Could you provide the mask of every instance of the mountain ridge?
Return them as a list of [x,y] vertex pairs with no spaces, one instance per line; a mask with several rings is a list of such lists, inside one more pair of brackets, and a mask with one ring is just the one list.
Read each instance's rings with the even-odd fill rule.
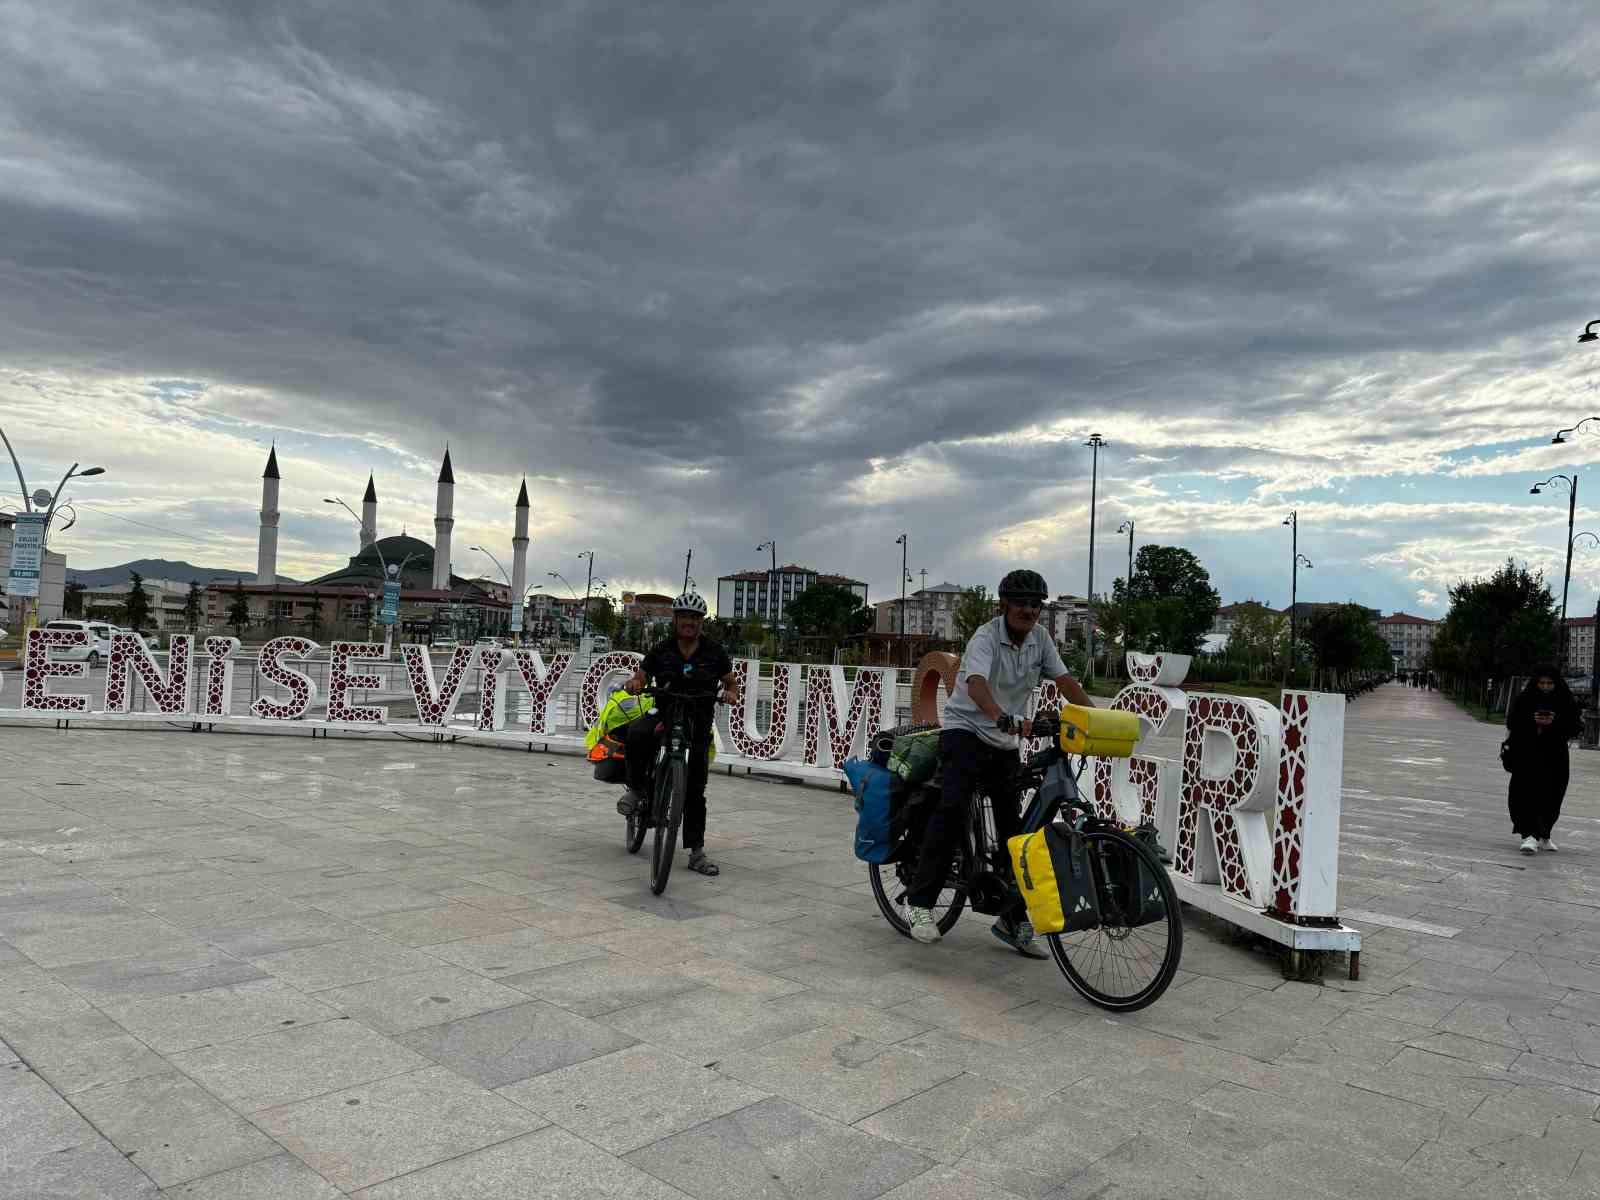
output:
[[[131,572],[137,572],[145,579],[162,579],[183,583],[199,583],[203,585],[218,579],[242,579],[248,582],[255,580],[255,571],[201,567],[182,560],[151,559],[146,558],[112,566],[97,568],[67,568],[66,582],[79,583],[90,589],[128,582]],[[280,584],[297,582],[281,575],[277,577]]]

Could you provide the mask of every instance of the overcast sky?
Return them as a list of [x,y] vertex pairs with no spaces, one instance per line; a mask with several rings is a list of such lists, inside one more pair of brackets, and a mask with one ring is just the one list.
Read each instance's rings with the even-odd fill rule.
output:
[[[874,601],[898,593],[901,531],[914,574],[991,586],[1014,564],[1038,568],[1056,591],[1084,592],[1088,563],[1091,432],[1101,432],[1096,584],[1125,571],[1124,518],[1142,542],[1180,543],[1199,554],[1226,600],[1289,601],[1289,509],[1300,511],[1301,596],[1442,615],[1449,584],[1515,554],[1560,580],[1566,495],[1529,496],[1531,483],[1600,461],[1600,434],[1551,447],[1552,432],[1600,409],[1600,347],[1575,341],[1600,308],[1600,27],[1590,4],[1151,2],[1004,3],[653,2],[206,4],[0,0],[0,418],[36,488],[80,458],[108,472],[71,488],[81,519],[57,544],[81,568],[152,555],[253,570],[262,465],[274,439],[283,473],[279,570],[302,578],[343,564],[357,533],[324,496],[358,500],[375,471],[382,533],[431,533],[433,483],[448,440],[457,478],[456,572],[493,571],[478,543],[509,564],[514,495],[525,472],[533,502],[530,582],[555,569],[582,584],[581,549],[612,584],[675,590],[690,545],[699,582],[766,563],[755,544],[775,537],[780,558],[869,580]],[[1600,550],[1578,547],[1571,611],[1594,611]],[[1581,488],[1577,529],[1600,528],[1600,472]]]

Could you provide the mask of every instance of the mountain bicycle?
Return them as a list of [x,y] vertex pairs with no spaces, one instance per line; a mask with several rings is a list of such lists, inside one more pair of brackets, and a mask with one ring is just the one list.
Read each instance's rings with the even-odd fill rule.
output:
[[628,853],[638,853],[649,830],[654,829],[651,869],[651,891],[658,896],[665,891],[671,872],[688,788],[688,758],[693,741],[692,702],[719,698],[719,692],[663,692],[655,693],[659,717],[648,716],[640,719],[659,719],[665,727],[666,735],[661,739],[653,765],[653,781],[648,799],[626,817],[624,845]]
[[[1083,798],[1077,784],[1087,760],[1072,769],[1070,757],[1055,744],[1059,721],[1045,716],[1034,720],[1034,736],[1051,736],[1052,745],[1018,764],[1019,795],[1030,796],[1019,832],[1026,835],[1056,822],[1085,842],[1101,913],[1100,925],[1090,930],[1045,935],[1054,961],[1073,989],[1092,1004],[1114,1011],[1134,1011],[1155,1002],[1170,985],[1181,959],[1183,929],[1179,901],[1157,853],[1154,827],[1128,828],[1098,816]],[[990,796],[974,796],[972,819],[957,849],[945,886],[933,908],[941,935],[948,934],[967,907],[984,914],[1000,915],[1020,901],[1007,848],[996,837]],[[916,860],[923,824],[913,813],[901,849],[892,862],[868,865],[872,892],[883,916],[900,934],[910,937],[905,900],[916,874]],[[1156,881],[1164,909],[1162,918],[1149,922],[1136,892],[1141,878]],[[938,802],[936,781],[907,803],[927,805]]]

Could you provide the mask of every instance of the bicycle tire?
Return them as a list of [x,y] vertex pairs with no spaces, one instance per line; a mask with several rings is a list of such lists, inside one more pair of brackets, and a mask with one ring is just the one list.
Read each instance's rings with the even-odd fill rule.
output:
[[643,814],[636,809],[635,812],[626,817],[625,836],[625,848],[628,854],[637,854],[642,847],[648,827]]
[[[910,927],[905,915],[905,899],[915,867],[913,861],[884,864],[868,864],[872,892],[882,915],[895,930],[903,936],[910,937]],[[951,886],[941,893],[935,911],[945,908],[936,921],[941,936],[947,935],[962,915],[967,901],[966,881],[970,874],[970,863],[965,845],[958,849],[949,881]],[[950,900],[944,900],[948,892]]]
[[[652,864],[651,891],[658,896],[665,891],[670,875],[687,791],[687,766],[681,757],[669,757],[664,764],[663,780],[657,800],[659,816],[655,831]],[[666,812],[661,811],[662,800],[666,802]]]
[[[1169,986],[1181,960],[1183,933],[1181,909],[1165,867],[1144,843],[1116,829],[1084,830],[1092,870],[1099,871],[1107,853],[1130,853],[1144,860],[1157,882],[1165,909],[1165,919],[1138,927],[1112,921],[1082,932],[1046,935],[1053,959],[1073,989],[1087,1001],[1110,1011],[1128,1012],[1144,1008],[1159,998]],[[1149,952],[1156,951],[1156,934],[1146,937],[1145,931],[1159,929],[1165,940],[1158,957]],[[1127,981],[1129,990],[1108,990],[1108,978]],[[1139,964],[1150,963],[1148,971]]]

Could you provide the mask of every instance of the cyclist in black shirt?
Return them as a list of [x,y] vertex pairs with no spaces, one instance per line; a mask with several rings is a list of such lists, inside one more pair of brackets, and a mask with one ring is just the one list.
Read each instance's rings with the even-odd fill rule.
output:
[[[709,697],[691,702],[695,738],[691,746],[682,828],[683,846],[689,854],[688,868],[704,875],[716,876],[720,869],[704,853],[708,764],[716,702],[709,698],[720,682],[725,703],[739,703],[741,690],[729,656],[719,643],[701,633],[707,610],[705,599],[692,591],[679,596],[673,604],[673,635],[651,648],[623,688],[635,695],[649,687],[659,696],[677,690]],[[618,812],[630,816],[648,792],[651,772],[663,727],[658,719],[648,716],[632,722],[628,728],[626,758],[628,789],[618,804]]]

